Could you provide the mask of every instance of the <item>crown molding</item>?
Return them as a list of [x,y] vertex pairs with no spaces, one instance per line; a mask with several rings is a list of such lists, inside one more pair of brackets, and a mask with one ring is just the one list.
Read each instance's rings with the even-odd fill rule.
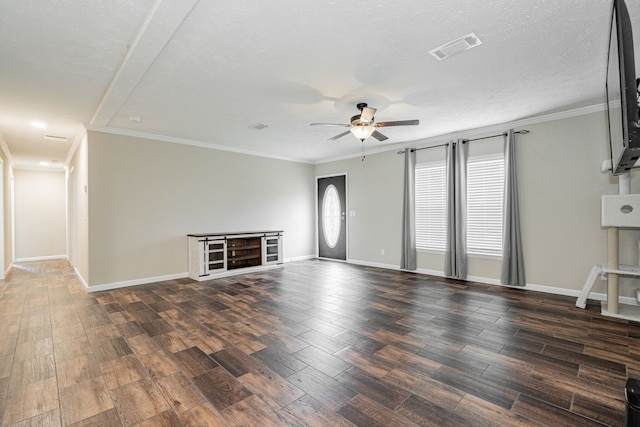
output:
[[237,148],[187,139],[155,134],[146,132],[136,131],[118,128],[94,126],[86,123],[84,126],[88,131],[93,131],[118,135],[134,137],[154,140],[171,143],[192,146],[209,149],[236,153],[260,157],[308,164],[313,163],[306,160],[290,157],[271,155],[251,150]]
[[9,166],[13,168],[15,163],[14,160],[2,133],[0,131],[0,147],[5,155],[7,159]]
[[[585,107],[531,117],[514,121],[497,124],[484,127],[458,131],[434,136],[422,139],[402,142],[376,148],[368,146],[366,150],[367,156],[396,150],[400,150],[420,144],[440,143],[444,140],[463,138],[467,138],[481,134],[493,132],[503,132],[508,129],[580,116],[606,110],[606,104],[599,104]],[[316,165],[361,157],[361,154],[332,157],[314,161],[282,156],[271,155],[251,150],[237,148],[199,141],[156,134],[152,133],[118,128],[97,126],[85,123],[83,128],[76,138],[65,164],[69,164],[74,152],[87,131],[93,131],[154,140],[215,150],[230,152],[266,158]]]
[[[484,127],[471,129],[448,133],[417,140],[396,144],[375,150],[371,150],[368,154],[373,154],[383,152],[397,150],[404,150],[408,148],[414,148],[418,145],[427,147],[433,143],[441,144],[444,141],[459,139],[470,139],[477,136],[489,133],[502,133],[511,128],[521,128],[525,126],[542,123],[571,118],[599,112],[606,111],[606,104],[603,103],[590,106],[569,110],[541,115]],[[318,163],[327,163],[333,161],[360,157],[358,156],[350,156],[339,159],[324,160]]]

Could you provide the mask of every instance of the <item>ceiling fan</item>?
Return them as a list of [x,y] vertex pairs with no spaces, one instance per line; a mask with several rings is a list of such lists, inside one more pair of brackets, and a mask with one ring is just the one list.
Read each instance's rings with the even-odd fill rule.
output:
[[372,136],[379,141],[383,141],[389,138],[376,130],[376,128],[383,127],[397,126],[418,125],[420,120],[404,120],[400,121],[374,122],[374,115],[377,109],[368,107],[366,103],[358,103],[356,107],[360,110],[360,114],[353,116],[349,124],[325,123],[311,123],[310,126],[332,126],[347,127],[350,129],[329,139],[330,140],[336,140],[350,133],[351,133],[363,142],[368,138]]

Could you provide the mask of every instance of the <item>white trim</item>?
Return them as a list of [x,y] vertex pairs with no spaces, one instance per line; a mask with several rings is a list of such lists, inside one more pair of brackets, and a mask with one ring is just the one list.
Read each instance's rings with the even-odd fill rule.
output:
[[[349,261],[349,220],[350,216],[349,205],[349,187],[348,172],[338,172],[329,174],[315,176],[315,192],[314,196],[315,210],[315,222],[314,226],[315,230],[315,239],[314,243],[315,247],[315,258],[339,261]],[[319,256],[319,241],[320,231],[318,228],[319,218],[318,193],[318,183],[319,179],[336,177],[343,176],[345,177],[345,250],[345,260],[341,260],[330,258],[323,258]]]
[[4,272],[4,277],[5,279],[9,276],[8,275],[13,267],[14,265],[13,261],[9,266]]
[[[511,287],[501,284],[499,279],[495,279],[476,276],[470,276],[464,281],[480,283],[514,289],[533,291],[550,294],[574,297],[578,297],[581,290],[554,287],[550,286],[527,283],[525,287]],[[346,262],[352,264],[413,273],[431,276],[442,278],[446,278],[443,271],[425,269],[409,270],[400,269],[399,266],[388,264],[377,263],[351,259]],[[608,295],[601,293],[590,293],[589,299],[600,301],[606,301]],[[631,297],[620,297],[620,304],[639,305],[635,298]],[[461,280],[459,279],[450,279],[453,280]]]
[[[74,266],[74,272],[88,293],[111,290],[120,288],[178,279],[188,278],[188,273],[161,276],[124,281],[98,285],[89,286],[84,279],[78,270]],[[525,287],[509,287],[501,284],[498,279],[487,278],[476,276],[469,276],[466,281],[493,285],[515,289],[519,289],[564,296],[579,297],[580,290],[553,287],[528,283]],[[325,260],[364,266],[419,274],[436,277],[445,278],[443,271],[425,269],[409,270],[404,270],[395,265],[372,262],[353,259],[347,259],[346,261],[327,259]],[[284,263],[308,260],[318,258],[313,255],[305,255],[307,256],[294,257],[285,259]],[[606,301],[607,295],[603,293],[590,293],[589,299],[600,301]],[[630,305],[639,305],[634,297],[620,297],[620,303]],[[246,273],[239,269],[238,275]],[[5,274],[8,274],[13,265],[12,264]],[[224,276],[218,276],[211,279],[212,280]],[[282,267],[282,264],[273,267]]]
[[[121,288],[141,285],[158,282],[188,278],[188,273],[184,273],[169,275],[129,280],[97,285],[88,285],[78,270],[74,267],[75,274],[79,279],[88,293],[117,289]],[[259,270],[248,271],[245,269],[237,269],[229,272],[229,274],[223,275],[217,275],[208,280],[214,280],[218,278],[244,274],[254,273]],[[299,257],[285,259],[284,263],[313,259],[315,259],[315,255],[308,255]],[[275,265],[266,267],[261,265],[260,271],[278,268],[282,268],[283,264]]]
[[87,283],[78,269],[74,266],[73,265],[73,269],[77,277],[85,289],[87,291],[89,287]]
[[10,190],[9,198],[10,208],[11,246],[11,258],[14,263],[16,259],[15,246],[15,209],[15,179],[13,171],[13,167],[11,167],[9,173],[10,171],[9,180],[9,192]]
[[72,145],[67,154],[64,165],[67,167],[69,166],[77,150],[82,142],[87,136],[87,130],[85,126],[81,126],[73,141]]
[[259,273],[268,270],[284,267],[284,263],[277,263],[279,264],[265,265],[260,265],[248,267],[238,268],[237,269],[225,270],[205,276],[200,276],[196,278],[187,276],[191,279],[195,280],[200,282],[205,281],[215,280],[216,279],[246,274]]
[[10,167],[13,167],[14,163],[14,160],[2,133],[0,131],[0,148],[5,155],[8,161]]
[[[513,121],[500,123],[479,128],[467,129],[433,136],[425,138],[411,140],[395,144],[386,145],[376,149],[374,145],[367,145],[367,154],[376,154],[390,151],[401,150],[423,146],[428,147],[430,143],[442,144],[443,140],[460,139],[469,139],[472,137],[480,136],[484,133],[503,132],[507,129],[542,123],[585,115],[606,110],[606,104],[602,103],[594,105],[560,112],[546,114]],[[361,155],[350,154],[315,161],[314,164],[323,164],[360,157]]]
[[171,143],[198,147],[203,148],[236,153],[254,156],[307,164],[312,164],[314,163],[303,159],[273,155],[252,150],[244,149],[199,141],[162,135],[145,132],[128,130],[109,127],[101,127],[88,124],[83,124],[87,130],[118,135],[134,137],[154,140]]
[[[0,272],[5,270],[5,226],[5,202],[7,198],[4,191],[5,187],[4,160],[0,157],[0,228]],[[5,280],[6,274],[3,274],[1,279]]]
[[515,126],[523,126],[531,124],[535,124],[569,118],[589,114],[606,110],[607,106],[605,103],[598,104],[564,111],[547,114],[519,120],[509,123]]
[[288,258],[284,258],[283,262],[286,263],[288,263],[300,261],[309,260],[317,258],[317,256],[315,255],[304,255],[306,256],[292,257]]
[[348,263],[348,261],[346,260],[337,259],[325,257],[321,257],[319,256],[315,258],[319,259],[317,260],[332,261],[342,263]]
[[[402,149],[418,144],[427,144],[431,142],[441,143],[444,139],[454,139],[467,137],[489,132],[504,131],[505,128],[518,127],[575,117],[605,110],[607,105],[603,103],[590,106],[532,117],[524,119],[492,125],[484,127],[458,131],[410,141],[382,146],[376,149],[374,145],[367,146],[367,154],[375,154]],[[360,157],[362,154],[351,154],[315,160],[310,160],[267,154],[250,150],[181,138],[173,137],[151,133],[110,127],[103,127],[85,123],[83,129],[86,134],[87,130],[126,136],[130,136],[204,148],[250,155],[261,157],[316,165]],[[76,137],[65,163],[67,166],[81,138]]]
[[15,259],[14,263],[30,262],[43,261],[50,260],[63,259],[67,259],[67,255],[65,254],[63,255],[57,255],[47,256],[37,257],[19,258]]
[[[523,287],[512,287],[504,285],[497,279],[486,278],[477,276],[469,276],[466,281],[481,283],[515,289],[519,289],[557,295],[568,296],[577,298],[580,294],[581,290],[553,287],[551,286],[528,283]],[[428,270],[422,269],[418,269],[417,272],[438,277],[445,277],[443,271]],[[607,297],[606,293],[590,293],[589,299],[601,301],[606,301]],[[632,297],[620,297],[620,302],[625,304],[638,305],[637,301]]]
[[67,253],[70,264],[75,266],[75,256],[76,219],[75,211],[77,191],[75,187],[75,168],[73,167],[67,169],[65,184],[65,194],[66,204],[65,208],[66,214],[66,221],[67,227],[66,231]]
[[85,287],[85,290],[89,293],[116,289],[158,282],[188,278],[188,272],[183,273],[168,275],[136,279],[119,282],[116,282],[89,286],[83,279],[82,282]]
[[33,171],[42,172],[61,173],[65,173],[66,170],[64,165],[60,164],[56,166],[41,166],[43,167],[36,166],[20,165],[16,165],[12,168],[15,170]]
[[[388,264],[379,263],[360,260],[350,259],[349,258],[346,262],[350,264],[372,267],[380,268],[384,269],[400,271],[405,271],[405,270],[400,269],[399,266]],[[411,272],[414,272],[412,271],[406,270],[406,271]]]

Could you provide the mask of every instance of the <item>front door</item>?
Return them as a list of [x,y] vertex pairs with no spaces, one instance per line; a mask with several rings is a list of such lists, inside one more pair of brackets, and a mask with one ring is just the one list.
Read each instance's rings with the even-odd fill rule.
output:
[[337,176],[317,178],[318,198],[318,252],[320,258],[327,258],[341,260],[347,260],[346,247],[347,226],[346,215],[346,175],[339,175]]

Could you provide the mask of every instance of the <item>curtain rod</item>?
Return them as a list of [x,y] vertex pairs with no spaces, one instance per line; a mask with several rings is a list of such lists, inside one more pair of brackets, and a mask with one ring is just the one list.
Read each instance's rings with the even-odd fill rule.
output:
[[[502,134],[498,134],[479,138],[462,140],[467,142],[481,140],[498,137],[503,136],[503,137],[507,135],[507,132],[503,132]],[[426,149],[434,148],[439,147],[446,146],[450,143],[445,143],[432,146],[425,147],[412,149],[414,151],[418,151]],[[527,130],[519,130],[521,131],[516,131],[513,133],[518,134],[527,134],[531,132]],[[406,150],[402,150],[397,152],[397,154],[404,154]]]

